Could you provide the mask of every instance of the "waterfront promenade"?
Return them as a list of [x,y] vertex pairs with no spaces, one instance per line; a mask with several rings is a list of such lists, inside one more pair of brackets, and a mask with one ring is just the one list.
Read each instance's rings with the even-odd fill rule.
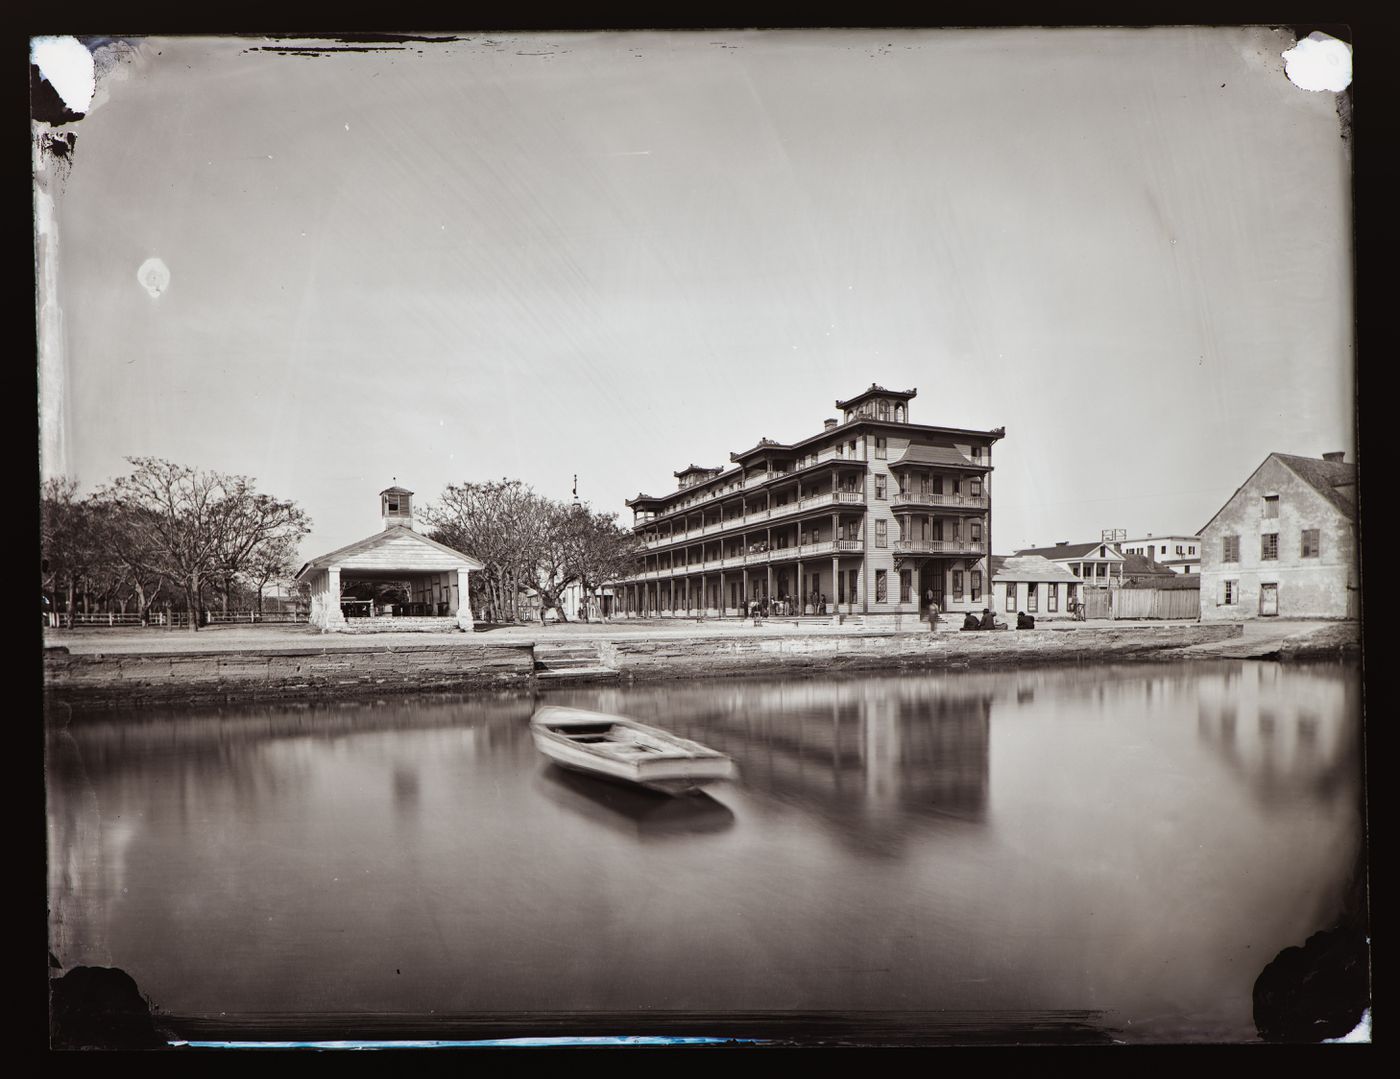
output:
[[[929,636],[927,628],[882,628],[856,624],[830,625],[815,619],[770,619],[756,626],[739,619],[662,618],[658,619],[508,625],[479,629],[475,632],[343,634],[325,633],[306,625],[214,625],[193,633],[179,629],[123,627],[89,627],[44,630],[44,648],[62,647],[74,655],[219,652],[249,652],[307,648],[354,651],[376,648],[491,645],[512,646],[541,643],[698,639],[740,639],[762,637]],[[1211,641],[1189,646],[1191,654],[1205,657],[1216,651],[1271,653],[1286,641],[1301,643],[1315,637],[1346,640],[1357,636],[1356,623],[1315,621],[1255,620],[1242,623],[1225,641]],[[1035,631],[1009,630],[992,635],[1001,643],[1032,639],[1035,634],[1198,626],[1197,620],[1105,620],[1041,622]],[[943,622],[936,633],[940,641],[982,637],[981,633],[963,633],[956,623]]]
[[826,673],[937,668],[1003,668],[1068,663],[1245,658],[1338,658],[1356,654],[1355,624],[1269,623],[1269,629],[1200,622],[1057,622],[1035,630],[990,632],[890,630],[853,625],[768,622],[755,627],[738,621],[674,621],[513,626],[468,633],[326,634],[304,627],[222,627],[199,631],[80,629],[48,632],[43,657],[44,682],[51,701],[93,707],[123,706],[149,702],[190,703],[293,698],[328,699],[371,694],[531,690],[592,681],[681,679],[772,674],[797,677]]

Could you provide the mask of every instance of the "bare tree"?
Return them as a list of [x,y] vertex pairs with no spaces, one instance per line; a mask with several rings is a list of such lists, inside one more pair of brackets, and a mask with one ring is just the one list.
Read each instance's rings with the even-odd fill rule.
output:
[[243,566],[243,574],[256,591],[256,612],[262,617],[264,592],[272,580],[289,577],[295,568],[299,536],[285,532],[271,537],[255,547]]
[[78,483],[64,476],[45,481],[41,493],[41,588],[51,597],[54,610],[64,609],[71,615],[85,583],[95,569],[99,556],[99,549],[94,530],[94,521],[90,501],[77,498]]
[[191,631],[197,629],[204,590],[217,579],[231,579],[230,564],[241,568],[259,544],[281,535],[301,535],[310,529],[309,521],[295,505],[256,493],[249,478],[199,470],[152,457],[127,458],[134,471],[120,478],[102,493],[104,498],[121,505],[126,511],[121,520],[132,548],[141,552],[184,598]]
[[630,570],[639,548],[630,533],[616,525],[615,515],[595,514],[585,506],[565,504],[541,497],[520,481],[507,479],[498,482],[453,484],[422,513],[436,540],[481,560],[485,569],[476,575],[484,616],[493,621],[516,620],[520,594],[528,588],[538,596],[541,622],[552,609],[561,621],[568,621],[562,597],[571,584],[578,583],[589,593]]
[[482,561],[484,569],[475,575],[484,604],[481,610],[488,621],[515,621],[521,588],[534,584],[535,569],[547,529],[550,505],[519,480],[507,480],[449,485],[436,503],[425,507],[421,514],[435,540]]
[[642,549],[641,543],[630,530],[620,527],[616,521],[616,514],[596,513],[584,508],[570,515],[567,532],[571,549],[571,568],[585,596],[585,601],[608,584],[633,572]]
[[[273,559],[272,573],[282,572],[282,565],[295,557],[296,544],[310,529],[310,522],[305,513],[293,503],[254,492],[251,481],[241,477],[225,477],[228,490],[216,518],[216,526],[219,536],[218,557],[223,609],[226,613],[238,577],[265,554],[260,570],[268,569],[266,557]],[[258,593],[258,607],[261,614],[261,586]]]

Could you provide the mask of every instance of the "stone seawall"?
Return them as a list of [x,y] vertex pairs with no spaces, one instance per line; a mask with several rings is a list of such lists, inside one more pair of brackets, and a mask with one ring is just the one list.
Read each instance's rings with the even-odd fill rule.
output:
[[[44,651],[44,675],[49,700],[87,707],[104,707],[140,703],[197,703],[277,699],[319,698],[403,692],[529,689],[536,684],[534,643],[478,644],[464,640],[460,643],[346,648],[266,648],[235,651],[75,654],[56,648]],[[680,678],[780,671],[797,674],[918,667],[986,667],[1159,658],[1186,646],[1231,639],[1242,634],[1240,625],[1192,624],[1095,629],[887,634],[883,633],[628,638],[595,640],[602,666],[579,672],[578,681]]]
[[376,647],[368,644],[362,649],[288,649],[178,653],[72,654],[53,648],[44,653],[44,674],[50,700],[85,706],[115,706],[139,702],[195,703],[240,700],[316,698],[373,693],[529,688],[533,674],[533,649],[530,644],[514,645],[455,644],[447,645]]
[[848,635],[699,639],[659,639],[606,641],[599,650],[603,661],[626,678],[641,679],[774,671],[815,672],[916,667],[1004,667],[1048,663],[1156,658],[1171,649],[1240,637],[1241,626],[1189,624],[1096,629]]

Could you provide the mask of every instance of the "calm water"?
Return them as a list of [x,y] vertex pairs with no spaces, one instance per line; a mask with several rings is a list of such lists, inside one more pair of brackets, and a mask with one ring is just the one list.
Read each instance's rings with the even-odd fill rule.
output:
[[163,1011],[188,1015],[342,1012],[466,1014],[484,1011],[1091,1010],[1124,1039],[1252,1040],[1251,985],[1268,960],[1333,921],[1359,850],[1359,682],[1355,669],[1227,662],[780,681],[727,680],[547,693],[550,702],[602,708],[657,722],[733,755],[741,778],[699,799],[663,800],[558,771],[535,752],[526,724],[536,699],[431,696],[333,705],[271,706],[50,717],[48,776],[52,947],[64,965],[119,965]]

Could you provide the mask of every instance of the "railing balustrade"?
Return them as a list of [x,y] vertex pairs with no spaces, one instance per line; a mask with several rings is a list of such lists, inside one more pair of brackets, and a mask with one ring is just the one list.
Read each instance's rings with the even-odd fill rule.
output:
[[943,553],[974,553],[979,554],[983,552],[983,541],[955,540],[897,540],[894,546],[897,553],[918,554]]

